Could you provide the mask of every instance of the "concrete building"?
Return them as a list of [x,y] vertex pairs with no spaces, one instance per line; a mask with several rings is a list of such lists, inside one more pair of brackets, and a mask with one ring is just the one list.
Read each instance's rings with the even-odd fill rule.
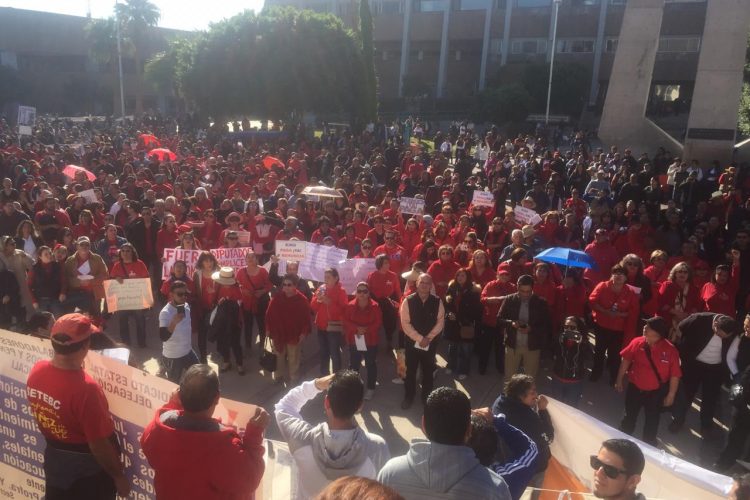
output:
[[[527,64],[548,62],[552,49],[553,0],[370,0],[375,22],[374,32],[381,101],[386,102],[405,95],[405,91],[415,84],[428,89],[434,97],[448,100],[469,98],[485,87],[489,81],[511,81],[519,76]],[[691,100],[706,16],[706,0],[665,0],[649,91],[649,109],[657,113],[683,112]],[[559,13],[555,64],[574,62],[585,65],[591,76],[588,104],[601,107],[605,99],[627,0],[562,0]],[[289,5],[337,14],[349,27],[355,27],[358,20],[358,0],[267,0],[266,5]]]
[[[119,80],[117,76],[117,59],[104,64],[91,57],[90,50],[91,46],[85,35],[85,27],[90,19],[82,17],[0,7],[0,65],[16,69],[19,76],[27,83],[33,102],[22,103],[36,106],[40,112],[109,114],[119,109]],[[142,89],[144,109],[170,111],[175,109],[178,101],[171,95],[160,93],[137,77],[134,58],[130,54],[123,53],[123,66],[126,113],[132,113],[135,108],[135,89],[138,84]],[[144,42],[143,62],[156,53],[166,49],[168,38],[187,33],[169,29],[155,28]]]

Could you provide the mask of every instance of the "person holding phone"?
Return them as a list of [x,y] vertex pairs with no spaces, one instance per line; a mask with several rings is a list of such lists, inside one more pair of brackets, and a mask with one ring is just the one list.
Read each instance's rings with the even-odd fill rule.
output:
[[178,383],[183,372],[193,365],[198,364],[199,360],[192,347],[190,306],[186,303],[188,291],[187,284],[179,279],[170,283],[169,301],[159,313],[159,335],[163,343],[161,360],[165,375],[168,380]]

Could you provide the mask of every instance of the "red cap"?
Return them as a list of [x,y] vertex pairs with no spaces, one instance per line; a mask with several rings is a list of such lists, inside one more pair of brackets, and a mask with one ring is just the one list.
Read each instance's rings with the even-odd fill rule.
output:
[[506,274],[510,275],[510,266],[507,262],[503,262],[498,266],[497,271],[498,274]]
[[184,224],[177,226],[176,230],[178,234],[184,234],[189,233],[193,231],[193,229],[190,225]]
[[[57,319],[52,327],[50,336],[53,342],[63,345],[67,345],[79,342],[89,338],[92,334],[101,332],[101,330],[93,324],[91,318],[79,313],[73,313],[64,315]],[[65,335],[70,338],[64,340],[59,340],[59,335]]]
[[442,194],[443,198],[444,197],[450,196],[450,191],[443,191]]

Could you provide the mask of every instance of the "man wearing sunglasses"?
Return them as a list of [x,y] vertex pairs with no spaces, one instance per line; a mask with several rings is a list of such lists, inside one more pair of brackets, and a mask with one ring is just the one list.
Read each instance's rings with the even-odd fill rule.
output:
[[162,350],[162,364],[165,369],[165,375],[168,380],[178,383],[184,370],[200,362],[192,347],[190,307],[186,302],[187,294],[187,286],[184,281],[176,280],[171,283],[168,302],[161,311],[159,315],[159,336],[163,343]]
[[644,496],[636,492],[636,488],[641,480],[641,475],[645,466],[645,459],[641,450],[635,442],[625,439],[610,439],[603,442],[597,455],[591,455],[590,464],[594,472],[592,493],[597,498],[612,500],[645,500]]

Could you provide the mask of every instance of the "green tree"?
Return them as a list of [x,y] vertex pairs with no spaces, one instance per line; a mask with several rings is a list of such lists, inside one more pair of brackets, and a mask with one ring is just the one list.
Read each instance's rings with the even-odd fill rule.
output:
[[122,3],[116,3],[116,14],[121,26],[122,34],[128,38],[132,45],[136,72],[135,91],[135,112],[140,115],[143,111],[143,90],[141,84],[143,72],[143,55],[146,41],[154,34],[153,28],[157,25],[160,18],[160,11],[158,7],[148,0],[126,0]]
[[[566,64],[556,64],[553,74],[550,108],[551,113],[578,116],[581,112],[590,84],[590,72],[582,65],[576,63]],[[527,67],[524,71],[522,78],[522,82],[532,99],[532,111],[540,113],[545,111],[546,107],[549,73],[549,66],[545,64],[535,64]]]
[[521,84],[511,84],[487,89],[478,95],[478,117],[480,120],[487,121],[499,124],[514,123],[519,123],[525,120],[532,108],[533,103],[533,99],[527,90]]
[[306,111],[347,113],[352,122],[362,122],[366,114],[365,107],[367,87],[361,45],[355,36],[334,16],[286,7],[267,10],[258,15],[248,11],[215,24],[194,39],[189,49],[178,58],[177,80],[180,91],[202,114],[213,117],[216,121],[245,114],[274,119],[285,119]]
[[[115,114],[121,113],[117,52],[116,27],[114,18],[111,17],[107,19],[95,19],[90,21],[85,27],[85,36],[89,46],[89,54],[94,61],[103,66],[108,66],[111,74],[112,88],[112,108]],[[128,40],[121,40],[121,45],[123,54],[130,53],[131,46]]]
[[738,127],[741,133],[745,136],[750,136],[750,85],[747,83],[743,83],[742,92],[740,98],[740,102],[738,120]]
[[373,36],[373,20],[369,4],[369,0],[360,0],[360,7],[359,11],[360,21],[360,35],[362,43],[362,55],[365,67],[367,80],[365,111],[365,119],[369,121],[375,121],[377,113],[377,79],[375,71],[374,59]]

